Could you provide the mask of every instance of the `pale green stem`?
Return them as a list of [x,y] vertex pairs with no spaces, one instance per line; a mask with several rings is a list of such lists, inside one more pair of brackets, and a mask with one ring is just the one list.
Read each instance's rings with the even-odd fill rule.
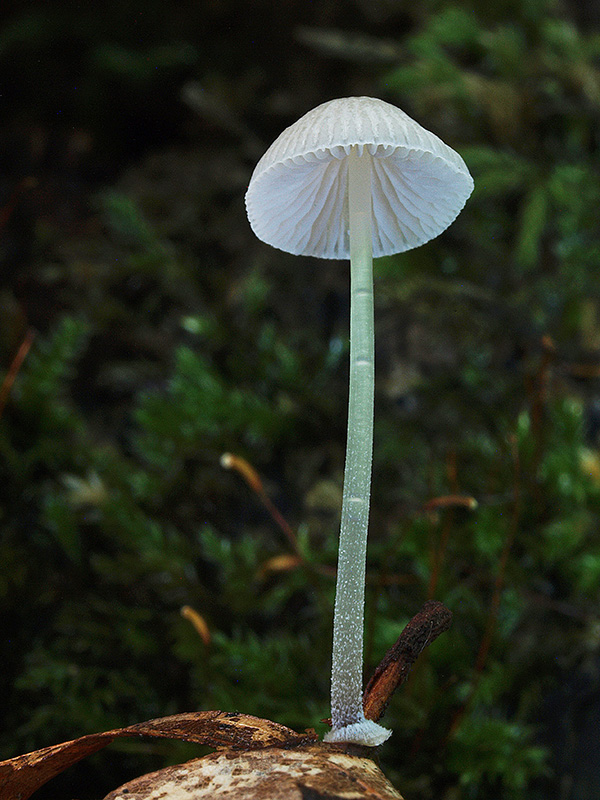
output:
[[358,147],[353,146],[348,159],[349,228],[351,272],[350,349],[350,370],[348,428],[334,618],[332,673],[332,726],[334,730],[364,721],[362,705],[363,640],[366,554],[373,444],[374,366],[374,316],[373,305],[371,156],[365,147],[359,156]]

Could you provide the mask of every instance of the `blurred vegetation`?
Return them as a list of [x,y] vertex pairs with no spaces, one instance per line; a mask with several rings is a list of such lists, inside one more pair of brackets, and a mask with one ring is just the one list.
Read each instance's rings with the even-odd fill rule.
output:
[[[242,710],[302,729],[328,716],[331,623],[347,397],[347,271],[344,264],[293,258],[254,241],[243,212],[243,195],[255,160],[280,130],[310,108],[334,96],[372,93],[398,105],[462,153],[474,176],[476,191],[454,226],[425,248],[376,262],[378,384],[366,640],[367,674],[428,596],[444,601],[454,613],[454,625],[419,662],[383,720],[395,733],[381,751],[382,766],[407,799],[596,800],[600,792],[600,532],[600,234],[600,37],[598,4],[563,5],[551,0],[477,0],[269,2],[124,3],[6,3],[0,30],[3,124],[0,134],[0,361],[0,597],[4,637],[0,692],[2,757],[136,721],[194,709]],[[78,766],[39,793],[39,798],[98,798],[127,778],[198,753],[180,744],[127,742]],[[242,456],[261,474],[266,491],[294,532],[285,532],[237,472],[220,466],[224,451]],[[179,611],[194,608],[206,626],[203,637]],[[476,509],[438,501],[449,495],[473,497]]]

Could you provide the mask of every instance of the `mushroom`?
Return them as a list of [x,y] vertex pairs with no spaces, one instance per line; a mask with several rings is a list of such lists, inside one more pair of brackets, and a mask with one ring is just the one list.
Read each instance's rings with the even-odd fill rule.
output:
[[474,183],[461,156],[395,106],[369,96],[334,99],[315,108],[282,132],[256,165],[245,196],[249,223],[258,238],[277,248],[293,254],[333,259],[350,259],[350,373],[348,427],[334,617],[331,703],[332,727],[325,739],[375,746],[386,740],[392,732],[365,718],[362,705],[362,663],[366,552],[373,447],[374,343],[372,258],[410,250],[436,237],[454,221],[472,191]]

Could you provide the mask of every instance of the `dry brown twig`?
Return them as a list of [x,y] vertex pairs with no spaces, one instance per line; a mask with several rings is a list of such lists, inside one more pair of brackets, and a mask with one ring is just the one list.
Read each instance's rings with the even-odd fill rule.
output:
[[450,610],[439,601],[429,600],[409,622],[394,645],[386,654],[366,686],[363,696],[363,707],[366,718],[377,721],[382,717],[394,692],[407,678],[413,664],[422,652],[442,633],[450,627],[452,616]]

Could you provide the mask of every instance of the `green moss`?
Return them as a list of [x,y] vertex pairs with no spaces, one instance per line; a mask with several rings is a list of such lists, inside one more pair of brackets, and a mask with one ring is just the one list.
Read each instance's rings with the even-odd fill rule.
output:
[[[599,682],[589,669],[598,647],[596,611],[600,578],[600,463],[596,405],[600,327],[598,107],[598,37],[553,2],[427,2],[401,8],[401,24],[383,27],[364,41],[381,56],[367,61],[343,28],[357,29],[357,4],[337,4],[350,15],[330,32],[319,21],[298,46],[277,45],[294,62],[278,83],[266,77],[275,57],[256,30],[221,53],[222,20],[245,9],[227,0],[180,17],[159,3],[147,3],[142,45],[122,4],[108,4],[98,32],[90,10],[77,26],[70,9],[16,16],[0,35],[0,61],[19,86],[14,119],[30,119],[18,104],[30,98],[42,121],[56,117],[57,30],[75,47],[78,95],[70,98],[68,131],[88,125],[103,157],[121,164],[140,150],[123,150],[123,133],[173,125],[183,78],[200,79],[200,105],[174,147],[135,164],[118,184],[98,194],[78,223],[62,220],[55,182],[41,187],[29,208],[53,198],[23,235],[23,216],[2,233],[3,370],[7,370],[28,322],[38,331],[0,417],[0,606],[5,635],[0,695],[5,700],[0,740],[5,757],[83,734],[179,711],[213,708],[251,712],[303,729],[327,717],[337,525],[332,501],[341,482],[347,391],[347,270],[338,264],[303,262],[255,243],[244,219],[242,198],[252,162],[292,112],[329,97],[339,68],[339,94],[383,94],[460,151],[475,177],[476,191],[453,227],[426,247],[376,263],[377,385],[374,478],[368,563],[366,661],[372,670],[409,618],[431,594],[453,609],[454,625],[419,661],[385,716],[395,737],[381,750],[382,763],[407,798],[544,799],[579,775],[568,747],[582,727],[577,707],[558,703],[584,680],[596,694]],[[102,786],[177,759],[180,745],[162,742],[114,752],[89,768]],[[246,457],[297,536],[302,562],[256,492],[219,461],[225,451]],[[186,604],[202,616],[210,633],[206,643],[179,611]],[[218,32],[206,50],[184,38],[205,25]],[[428,501],[453,495],[476,498],[474,508]],[[284,3],[279,29],[298,27]],[[70,159],[86,137],[64,141]],[[12,256],[18,241],[25,241],[21,269]],[[269,4],[258,3],[250,15],[261,21]],[[295,100],[287,83],[304,75]],[[63,786],[56,796],[84,796]],[[308,58],[321,67],[307,75]]]

